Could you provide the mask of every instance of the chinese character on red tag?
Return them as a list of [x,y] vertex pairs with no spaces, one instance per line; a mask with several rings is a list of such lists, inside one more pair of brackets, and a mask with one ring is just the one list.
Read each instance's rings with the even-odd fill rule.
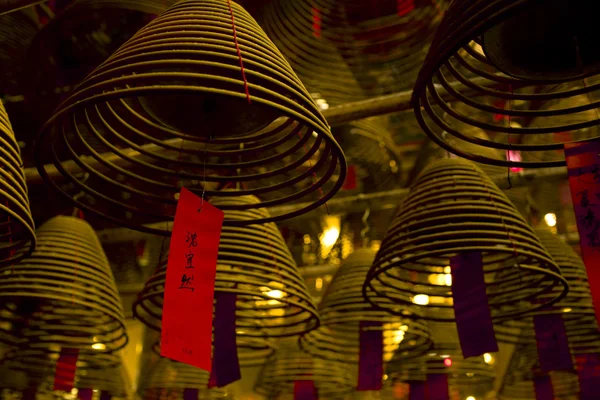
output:
[[171,236],[164,296],[161,339],[161,355],[208,371],[211,369],[212,324],[214,288],[218,250],[224,216],[223,212],[182,187],[179,198]]

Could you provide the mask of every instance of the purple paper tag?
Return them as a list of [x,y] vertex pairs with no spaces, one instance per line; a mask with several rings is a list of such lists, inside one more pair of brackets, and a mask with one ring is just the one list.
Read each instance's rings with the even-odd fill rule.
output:
[[424,381],[410,381],[409,384],[409,400],[425,400],[426,398],[426,385]]
[[598,397],[598,388],[600,388],[600,354],[583,354],[576,357],[578,375],[580,390],[580,400],[596,400]]
[[198,400],[199,391],[198,389],[190,388],[185,388],[183,394],[183,400]]
[[35,387],[31,387],[26,389],[22,392],[22,396],[21,399],[24,400],[36,400],[37,392],[37,388]]
[[574,367],[570,351],[562,315],[558,314],[545,314],[541,315],[537,315],[533,317],[538,355],[541,370],[545,372],[561,370],[572,370]]
[[209,382],[209,387],[223,387],[231,383],[241,379],[241,375],[239,361],[237,352],[236,333],[236,305],[237,295],[232,293],[215,292],[215,298],[216,302],[213,322],[214,330],[214,343],[211,376]]
[[357,391],[376,390],[381,390],[382,386],[383,370],[383,333],[381,323],[372,321],[361,321],[359,325],[359,366]]
[[538,375],[534,374],[534,387],[536,396],[536,400],[554,400],[553,388],[551,378],[549,375]]
[[110,392],[105,391],[101,391],[100,396],[100,400],[111,400],[112,396]]
[[318,398],[316,388],[313,380],[303,380],[301,381],[294,381],[294,400],[317,400]]
[[465,358],[477,356],[498,351],[498,347],[492,321],[484,277],[482,253],[478,252],[465,252],[451,258],[450,262],[452,277],[452,291],[456,324],[463,356]]
[[428,374],[427,377],[427,400],[449,400],[448,375],[446,374]]
[[90,388],[79,388],[78,391],[78,398],[81,400],[91,400],[93,395],[93,390]]

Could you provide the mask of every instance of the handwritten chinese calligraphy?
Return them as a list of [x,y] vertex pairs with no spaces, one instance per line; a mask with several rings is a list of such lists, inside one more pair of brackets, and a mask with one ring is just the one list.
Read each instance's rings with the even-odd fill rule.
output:
[[[174,222],[169,251],[162,318],[161,347],[161,355],[211,372],[212,325],[213,315],[214,285],[216,273],[216,265],[222,225],[224,213],[184,188],[182,188],[179,198]],[[203,204],[202,212],[198,212],[199,204]]]
[[580,245],[597,317],[600,321],[600,141],[595,140],[586,142],[578,142],[565,144],[565,154],[568,170],[569,182],[580,239]]

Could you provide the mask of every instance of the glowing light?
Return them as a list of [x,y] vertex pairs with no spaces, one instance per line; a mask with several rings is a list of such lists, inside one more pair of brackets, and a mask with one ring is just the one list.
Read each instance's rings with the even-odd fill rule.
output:
[[408,326],[406,325],[401,325],[399,329],[405,332],[408,330]]
[[565,313],[571,312],[573,310],[570,308],[564,308],[562,311]]
[[393,338],[393,342],[394,344],[398,344],[401,343],[404,338],[405,333],[403,330],[399,329],[399,330],[394,331]]
[[97,393],[98,391],[98,389],[93,389],[93,392]]
[[327,110],[329,107],[329,105],[325,99],[321,98],[317,99],[316,100],[316,104],[319,106],[320,110]]
[[448,286],[452,286],[452,275],[450,274],[446,274],[445,277],[445,285]]
[[311,240],[310,235],[306,234],[303,237],[304,244],[310,244],[311,242]]
[[101,343],[93,343],[91,347],[96,350],[105,350],[106,348],[105,344]]
[[78,389],[76,388],[72,388],[71,390],[71,394],[76,395],[78,394]]
[[485,353],[483,356],[486,364],[491,364],[493,362],[493,358],[490,353]]
[[383,378],[384,381],[388,379],[388,375],[386,373],[385,375],[384,373]]
[[556,226],[557,222],[557,219],[555,214],[553,213],[547,213],[544,217],[544,219],[546,223],[549,227],[553,227]]
[[437,355],[437,353],[429,353],[428,356],[433,357]]
[[320,240],[322,245],[327,247],[331,247],[332,246],[336,243],[338,238],[339,238],[340,232],[339,228],[335,226],[333,226],[326,229],[321,236]]
[[323,279],[319,277],[319,278],[316,279],[315,283],[315,287],[317,291],[320,291],[323,287]]
[[469,377],[473,377],[474,375],[475,374],[470,372],[465,374]]
[[475,400],[477,399],[473,396],[469,396],[465,399],[468,400]]
[[429,303],[429,296],[424,294],[419,294],[415,296],[414,296],[412,300],[414,304],[421,305],[428,305]]
[[266,292],[266,295],[273,298],[282,298],[283,296],[283,292],[279,290],[268,290],[270,291]]
[[450,357],[450,355],[440,355],[440,357],[446,359]]
[[448,367],[452,366],[452,360],[449,358],[445,358],[444,360],[444,364],[447,368]]
[[[519,150],[508,150],[507,153],[507,159],[508,161],[517,162],[521,162],[522,160],[521,154]],[[515,173],[520,172],[524,169],[520,167],[511,167],[510,170]]]

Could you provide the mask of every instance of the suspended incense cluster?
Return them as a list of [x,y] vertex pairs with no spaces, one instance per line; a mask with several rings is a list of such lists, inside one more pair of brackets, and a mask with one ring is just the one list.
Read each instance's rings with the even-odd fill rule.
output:
[[[541,242],[560,268],[562,274],[570,287],[567,296],[560,301],[535,313],[537,315],[557,314],[562,315],[569,340],[569,344],[573,347],[581,346],[587,347],[596,342],[600,337],[588,284],[586,270],[581,259],[570,246],[561,240],[558,236],[551,233],[548,228],[541,227],[534,229]],[[525,315],[526,318],[503,321],[495,327],[498,340],[513,343],[535,343],[534,326],[532,315]],[[550,299],[560,294],[561,288],[557,287],[552,291],[541,296],[540,301],[545,298]]]
[[[297,335],[315,328],[319,323],[316,307],[313,303],[300,273],[277,227],[272,223],[267,224],[235,227],[223,227],[220,240],[215,287],[215,295],[226,293],[236,296],[236,315],[235,322],[240,361],[240,365],[261,364],[266,356],[273,352],[273,344],[266,338]],[[152,329],[160,330],[168,255],[166,251],[160,264],[139,295],[134,307],[134,315]],[[226,211],[226,218],[233,220],[246,220],[254,218],[268,218],[268,213],[264,209],[244,211]],[[220,208],[231,204],[240,205],[258,203],[258,199],[252,196],[233,198],[214,197],[211,203]]]
[[27,99],[35,109],[38,117],[48,119],[61,100],[65,99],[68,93],[96,67],[106,59],[141,28],[175,2],[175,0],[127,0],[123,1],[109,0],[76,0],[71,3],[39,31],[30,45],[27,54],[27,77],[22,83],[28,91]]
[[[481,254],[486,289],[493,318],[510,318],[548,305],[566,295],[567,287],[559,268],[541,244],[529,226],[506,197],[484,173],[469,161],[458,159],[442,159],[429,165],[419,176],[387,232],[375,261],[367,276],[363,289],[366,299],[375,305],[398,315],[411,314],[405,307],[417,305],[425,319],[449,322],[454,320],[453,305],[451,259],[466,252]],[[563,288],[546,295],[556,285]]]
[[233,398],[227,390],[215,388],[207,388],[209,380],[209,373],[201,369],[182,363],[174,361],[161,357],[155,363],[148,371],[145,377],[141,377],[139,391],[143,399],[148,400],[156,400],[175,396],[187,400],[220,399],[231,399]]
[[57,216],[44,224],[37,231],[38,242],[35,252],[14,266],[6,266],[0,272],[0,297],[3,309],[2,315],[3,327],[0,340],[13,346],[5,355],[5,360],[14,360],[19,366],[32,374],[43,373],[52,368],[64,349],[78,352],[78,368],[90,369],[114,366],[121,361],[112,354],[126,345],[127,339],[122,307],[110,267],[99,242],[91,226],[83,220],[71,217]]
[[[517,346],[511,358],[503,385],[497,397],[502,400],[523,400],[537,398],[544,398],[548,393],[557,399],[568,398],[573,395],[579,393],[578,377],[576,371],[554,371],[547,373],[542,373],[539,369],[535,345],[526,345],[522,344]],[[539,393],[538,397],[535,396]]]
[[311,395],[315,393],[321,398],[335,398],[342,397],[352,391],[354,385],[344,367],[344,363],[320,360],[298,350],[295,344],[288,343],[280,346],[279,350],[268,359],[260,373],[254,388],[255,392],[268,398],[277,399],[281,396],[298,395]]
[[[36,153],[37,166],[45,181],[80,207],[110,221],[145,232],[168,235],[168,228],[148,227],[144,225],[173,219],[180,186],[186,186],[198,194],[236,197],[253,194],[267,200],[255,203],[222,205],[223,210],[248,210],[305,200],[309,205],[283,215],[239,220],[225,220],[224,225],[245,225],[274,221],[302,214],[322,205],[337,192],[344,182],[346,170],[345,159],[317,106],[283,57],[250,15],[238,4],[221,0],[185,0],[178,3],[144,27],[87,77],[59,107],[40,133]],[[60,183],[60,178],[71,184],[84,196],[76,197]],[[227,186],[238,187],[237,191],[221,192]],[[61,163],[70,160],[74,162],[67,169]],[[59,170],[55,174],[52,164]]]
[[441,396],[440,391],[447,391],[451,397],[465,398],[469,396],[482,397],[490,391],[495,377],[495,371],[492,364],[487,362],[484,356],[463,358],[455,325],[446,323],[431,323],[434,345],[427,355],[420,357],[406,360],[403,354],[397,352],[386,366],[386,372],[390,381],[395,383],[400,382],[409,383],[412,390],[419,391],[412,386],[425,385],[431,396],[436,395]]
[[364,279],[375,258],[375,252],[368,249],[358,249],[345,259],[330,284],[319,306],[319,311],[321,318],[321,327],[302,336],[300,341],[302,348],[314,356],[331,360],[353,363],[357,367],[359,360],[359,349],[368,344],[360,342],[360,328],[371,330],[381,331],[381,341],[383,341],[383,361],[391,360],[393,353],[402,358],[412,358],[422,356],[432,347],[431,334],[425,321],[402,318],[392,315],[383,310],[375,309],[363,299],[361,290]]
[[22,162],[20,148],[15,137],[9,118],[3,105],[0,100],[0,266],[15,263],[32,252],[36,243],[34,222],[31,214],[28,194]]
[[[534,1],[488,0],[462,0],[453,2],[446,12],[433,41],[414,88],[412,103],[419,123],[430,138],[450,152],[474,161],[497,165],[520,167],[544,167],[564,165],[563,144],[599,136],[600,115],[596,110],[598,103],[597,91],[600,77],[597,50],[594,44],[593,2],[580,2],[567,5],[557,0],[540,3]],[[451,137],[470,142],[477,146],[503,150],[497,156],[464,149],[451,143]],[[491,139],[481,139],[462,129],[452,127],[457,122],[480,128],[489,133]],[[523,152],[522,160],[515,154]],[[514,157],[507,156],[507,152],[513,153]]]
[[21,94],[22,89],[18,86],[22,82],[27,48],[30,44],[40,27],[39,21],[36,20],[34,11],[31,8],[6,14],[0,15],[0,63],[2,66],[2,73],[0,77],[0,90],[3,94],[14,95]]
[[[424,59],[428,45],[441,18],[445,2],[425,1],[382,1],[374,2],[319,0],[315,1],[297,1],[292,4],[285,1],[277,1],[265,6],[260,17],[262,24],[310,90],[325,94],[343,94],[348,96],[346,102],[362,92],[370,96],[407,89],[415,79],[417,69]],[[359,91],[347,89],[349,83],[358,87]]]

